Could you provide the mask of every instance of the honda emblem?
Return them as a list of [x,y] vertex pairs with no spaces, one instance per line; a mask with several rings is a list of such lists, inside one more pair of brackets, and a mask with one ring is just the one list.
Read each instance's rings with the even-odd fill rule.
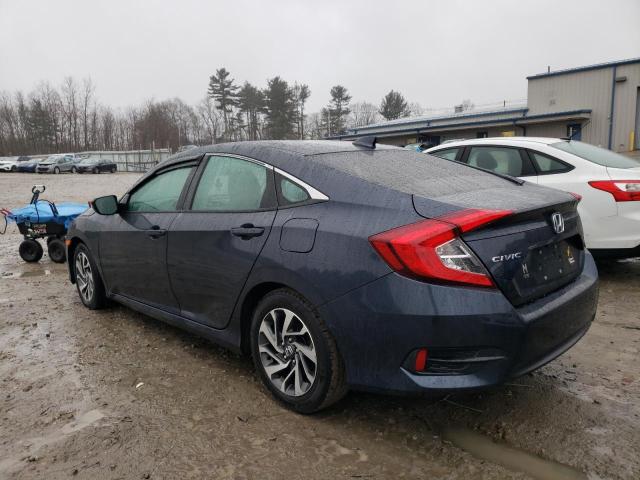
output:
[[554,213],[551,216],[553,228],[555,232],[555,233],[559,234],[564,232],[565,226],[564,218],[562,214],[558,212]]

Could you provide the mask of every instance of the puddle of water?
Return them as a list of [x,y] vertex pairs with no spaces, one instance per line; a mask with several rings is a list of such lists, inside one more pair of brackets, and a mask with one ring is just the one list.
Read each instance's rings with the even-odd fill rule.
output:
[[80,416],[72,422],[62,427],[61,431],[65,435],[78,431],[94,423],[103,418],[104,418],[104,414],[100,411],[96,409],[87,412]]
[[[42,437],[31,438],[25,442],[29,445],[29,453],[34,456],[43,446],[63,440],[69,435],[85,428],[93,424],[106,416],[100,411],[96,409],[85,412],[73,421],[65,425],[60,429]],[[23,451],[20,453],[0,460],[0,472],[7,472],[13,469],[19,468],[22,464],[21,458],[25,456]]]
[[537,456],[504,444],[497,443],[485,436],[470,430],[458,428],[449,428],[442,433],[443,438],[476,457],[502,466],[512,471],[524,473],[536,479],[545,480],[551,479],[560,480],[587,480],[587,476],[582,472],[572,467],[556,462],[543,459]]
[[0,278],[16,278],[33,277],[50,275],[52,270],[46,269],[44,270],[35,270],[19,272],[6,272],[1,275]]

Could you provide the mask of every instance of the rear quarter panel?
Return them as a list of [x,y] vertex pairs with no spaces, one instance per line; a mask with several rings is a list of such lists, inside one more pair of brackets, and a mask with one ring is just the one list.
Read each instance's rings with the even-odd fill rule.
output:
[[[369,236],[395,227],[421,220],[413,209],[410,195],[396,195],[388,196],[388,206],[377,206],[334,200],[321,203],[278,210],[269,238],[255,265],[245,288],[245,293],[256,285],[267,282],[282,283],[298,291],[316,306],[389,273],[390,269],[372,248],[368,240]],[[304,231],[304,225],[316,230],[312,249],[307,252],[286,251],[281,241],[283,225],[293,219],[312,219],[317,221],[317,225],[313,222],[299,222],[301,230],[297,233],[306,238],[313,233]],[[296,235],[295,231],[287,235]]]

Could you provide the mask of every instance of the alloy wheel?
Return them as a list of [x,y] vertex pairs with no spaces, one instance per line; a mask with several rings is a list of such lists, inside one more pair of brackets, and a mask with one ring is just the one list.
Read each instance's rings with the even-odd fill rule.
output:
[[317,359],[315,346],[310,331],[300,317],[290,310],[283,308],[275,308],[266,314],[261,322],[259,330],[258,346],[261,365],[271,383],[284,394],[297,397],[307,394],[314,384],[317,372]]
[[95,288],[92,270],[88,257],[84,252],[79,252],[76,257],[75,265],[76,277],[80,294],[85,301],[90,303],[93,297]]

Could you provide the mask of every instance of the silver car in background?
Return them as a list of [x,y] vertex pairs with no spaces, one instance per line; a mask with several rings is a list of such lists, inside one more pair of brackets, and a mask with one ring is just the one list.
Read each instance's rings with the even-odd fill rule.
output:
[[76,173],[77,169],[77,164],[81,159],[74,154],[56,154],[50,156],[38,164],[36,168],[36,173],[52,173],[57,174],[67,172]]

